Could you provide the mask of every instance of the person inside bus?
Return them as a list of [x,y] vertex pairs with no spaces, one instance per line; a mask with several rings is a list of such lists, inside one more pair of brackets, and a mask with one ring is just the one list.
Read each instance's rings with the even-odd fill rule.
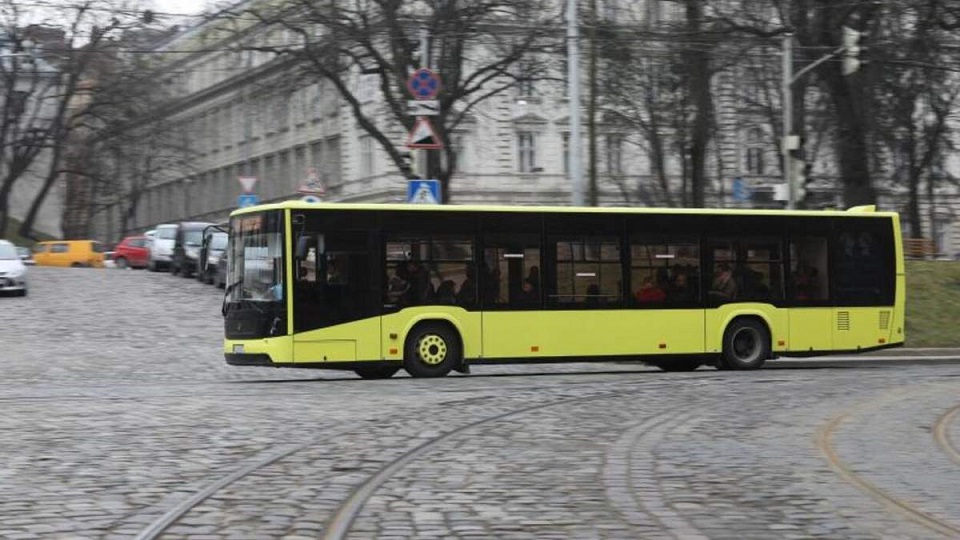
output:
[[448,279],[441,282],[437,289],[435,297],[435,303],[448,305],[452,305],[456,304],[457,300],[455,288],[456,286],[454,281]]
[[682,272],[677,272],[674,277],[673,281],[667,292],[667,296],[671,301],[680,302],[690,301],[695,299],[692,288],[689,285],[687,273]]
[[534,290],[537,291],[540,289],[540,281],[539,270],[538,266],[531,266],[528,275],[527,279],[530,283]]
[[459,305],[468,306],[476,305],[476,286],[475,272],[472,266],[467,265],[465,269],[465,278],[458,290],[456,300]]
[[663,289],[654,284],[652,276],[648,275],[643,278],[641,287],[635,294],[635,299],[641,303],[654,303],[663,302],[666,298],[666,294]]
[[717,267],[711,289],[709,292],[710,297],[719,300],[731,300],[735,299],[737,292],[737,287],[733,277],[732,270],[728,263],[720,263]]
[[531,306],[539,304],[540,299],[539,292],[534,285],[532,281],[528,278],[523,281],[521,290],[518,299],[519,304],[527,306]]
[[410,288],[405,264],[401,262],[396,264],[393,277],[389,279],[387,289],[387,301],[391,304],[398,304]]
[[416,261],[411,260],[406,262],[406,269],[410,286],[404,296],[404,305],[425,305],[429,303],[433,300],[434,293],[432,284],[427,269]]
[[809,301],[818,298],[816,289],[817,285],[818,271],[815,267],[809,266],[804,266],[796,273],[795,282],[795,298],[799,301]]

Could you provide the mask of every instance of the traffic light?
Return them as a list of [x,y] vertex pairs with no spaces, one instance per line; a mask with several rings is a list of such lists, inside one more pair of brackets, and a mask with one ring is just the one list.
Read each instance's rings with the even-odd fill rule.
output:
[[842,29],[843,35],[843,60],[842,71],[843,75],[849,75],[857,71],[860,66],[860,61],[859,57],[860,51],[859,41],[862,34],[858,31],[843,25]]

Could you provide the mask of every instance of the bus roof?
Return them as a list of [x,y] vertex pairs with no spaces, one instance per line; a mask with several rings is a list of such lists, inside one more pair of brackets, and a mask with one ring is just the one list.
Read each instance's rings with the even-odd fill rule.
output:
[[803,216],[863,216],[890,217],[898,214],[895,212],[877,212],[875,205],[866,205],[853,207],[847,210],[788,210],[693,208],[626,207],[525,206],[515,205],[429,205],[386,203],[331,203],[292,200],[241,208],[232,212],[230,216],[279,209],[370,211],[419,211],[423,212],[440,211],[467,212],[519,212],[626,214],[732,215]]

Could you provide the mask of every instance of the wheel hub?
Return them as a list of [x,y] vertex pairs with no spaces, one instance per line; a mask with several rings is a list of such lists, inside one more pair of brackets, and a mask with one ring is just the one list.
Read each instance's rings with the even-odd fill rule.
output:
[[760,338],[759,334],[756,330],[748,328],[742,328],[734,336],[732,342],[734,355],[740,360],[747,362],[754,360],[760,351]]
[[433,334],[429,334],[424,336],[419,340],[417,349],[421,360],[426,364],[435,365],[440,364],[446,358],[447,352],[447,347],[445,342],[440,336]]

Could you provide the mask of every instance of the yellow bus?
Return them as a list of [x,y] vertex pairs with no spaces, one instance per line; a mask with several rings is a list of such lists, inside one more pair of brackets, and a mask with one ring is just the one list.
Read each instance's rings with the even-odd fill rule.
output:
[[335,204],[292,201],[237,210],[230,217],[227,282],[223,307],[225,322],[224,355],[230,365],[349,369],[366,378],[386,378],[403,369],[415,377],[438,377],[484,363],[639,360],[667,371],[688,371],[707,364],[722,369],[757,369],[776,357],[858,352],[904,344],[904,270],[899,216],[866,206],[843,211],[811,211]]

